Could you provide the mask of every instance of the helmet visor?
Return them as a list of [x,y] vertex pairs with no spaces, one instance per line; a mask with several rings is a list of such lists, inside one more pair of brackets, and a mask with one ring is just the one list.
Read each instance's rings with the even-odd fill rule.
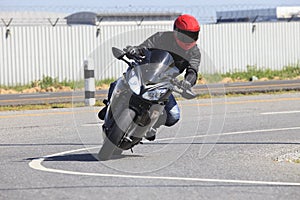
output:
[[192,43],[198,40],[199,31],[195,32],[181,30],[179,29],[175,29],[175,34],[177,38],[181,41],[185,43]]

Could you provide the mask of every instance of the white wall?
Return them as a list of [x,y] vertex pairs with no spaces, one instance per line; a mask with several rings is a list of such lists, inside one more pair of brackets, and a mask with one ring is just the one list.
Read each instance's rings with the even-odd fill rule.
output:
[[255,65],[261,68],[280,69],[287,65],[300,63],[300,22],[267,22],[263,23],[236,23],[220,24],[206,25],[202,27],[202,32],[200,38],[200,45],[211,60],[207,59],[208,63],[202,62],[202,70],[208,73],[212,73],[216,72],[221,73],[240,71],[245,71],[247,65]]

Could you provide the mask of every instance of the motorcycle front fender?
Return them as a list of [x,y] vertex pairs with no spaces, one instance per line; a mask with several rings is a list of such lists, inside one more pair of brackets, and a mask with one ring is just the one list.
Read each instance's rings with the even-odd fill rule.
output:
[[[122,140],[124,136],[127,132],[133,122],[133,120],[135,116],[136,115],[134,111],[130,109],[124,109],[119,116],[115,116],[109,119],[109,121],[106,121],[104,125],[103,126],[103,130],[105,135],[114,145],[118,146]],[[108,128],[107,124],[111,124],[110,125]]]

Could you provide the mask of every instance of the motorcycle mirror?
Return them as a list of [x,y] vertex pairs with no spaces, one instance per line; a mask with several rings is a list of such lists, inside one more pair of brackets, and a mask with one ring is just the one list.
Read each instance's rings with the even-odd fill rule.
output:
[[125,52],[122,50],[115,47],[112,47],[112,52],[115,58],[120,59],[125,55]]

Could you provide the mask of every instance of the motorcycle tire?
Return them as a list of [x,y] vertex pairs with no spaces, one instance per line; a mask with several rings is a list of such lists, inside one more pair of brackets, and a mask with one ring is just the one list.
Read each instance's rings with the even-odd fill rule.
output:
[[119,148],[116,146],[120,143],[123,138],[125,133],[124,130],[125,130],[129,127],[133,120],[123,120],[126,119],[133,119],[135,115],[134,111],[130,109],[125,109],[121,114],[118,119],[119,119],[118,122],[120,123],[115,123],[115,124],[111,129],[108,134],[107,132],[102,146],[98,154],[98,158],[102,161],[110,159],[112,155],[121,155],[122,151],[123,150]]

